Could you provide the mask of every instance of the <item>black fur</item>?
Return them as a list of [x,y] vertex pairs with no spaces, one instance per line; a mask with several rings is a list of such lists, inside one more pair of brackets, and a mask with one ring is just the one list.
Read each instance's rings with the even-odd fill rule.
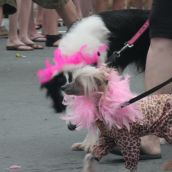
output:
[[[115,51],[119,50],[124,44],[127,41],[134,35],[143,24],[145,22],[149,15],[149,11],[144,10],[122,10],[120,11],[111,11],[105,12],[98,14],[100,16],[111,33],[109,36],[109,40],[110,44],[108,52],[108,57]],[[138,69],[140,69],[144,71],[146,59],[146,57],[150,42],[149,37],[149,30],[147,30],[139,39],[136,43],[134,47],[125,51],[121,56],[119,59],[108,59],[107,62],[113,62],[112,65],[118,69],[122,69],[123,70],[127,65],[131,63],[135,63]],[[61,92],[61,86],[66,85],[64,84],[68,81],[67,80],[65,76],[63,72],[52,79],[52,80],[42,86],[47,89],[47,95],[51,97],[53,101],[53,106],[56,112],[62,112],[64,111],[66,107],[62,104],[63,96]],[[68,72],[69,78],[70,81],[72,76],[72,75]]]
[[62,104],[63,98],[63,96],[61,90],[61,86],[65,85],[67,80],[66,79],[65,75],[63,74],[65,73],[59,73],[61,74],[57,75],[51,80],[45,84],[42,85],[42,88],[46,88],[47,92],[47,96],[51,98],[53,102],[53,107],[57,113],[63,112],[65,110],[65,106]]
[[[109,37],[110,46],[109,49],[108,53],[108,57],[110,57],[114,51],[117,51],[121,49],[126,42],[130,40],[144,23],[149,17],[149,11],[147,10],[140,10],[135,9],[131,10],[110,11],[109,11],[101,13],[99,15],[103,20],[106,26],[110,31],[111,33]],[[144,71],[145,68],[146,58],[150,42],[149,35],[149,29],[145,31],[145,32],[138,40],[135,44],[135,46],[130,49],[128,49],[124,52],[123,53],[120,58],[116,59],[113,59],[113,63],[112,65],[117,68],[119,68],[123,70],[128,64],[135,63],[139,71]],[[112,59],[107,59],[109,60],[107,61],[112,61]]]

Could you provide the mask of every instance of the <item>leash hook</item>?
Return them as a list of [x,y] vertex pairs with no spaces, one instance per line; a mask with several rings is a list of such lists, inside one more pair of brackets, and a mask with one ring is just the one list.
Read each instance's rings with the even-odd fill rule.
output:
[[125,43],[123,47],[118,51],[114,51],[113,54],[116,58],[119,58],[120,57],[122,52],[126,50],[127,48],[131,48],[135,45],[131,44],[131,45],[127,43]]

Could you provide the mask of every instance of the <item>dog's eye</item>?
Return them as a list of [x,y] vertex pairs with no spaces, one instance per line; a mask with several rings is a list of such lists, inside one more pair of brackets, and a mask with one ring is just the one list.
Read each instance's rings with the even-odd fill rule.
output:
[[99,56],[102,54],[98,51],[97,54]]

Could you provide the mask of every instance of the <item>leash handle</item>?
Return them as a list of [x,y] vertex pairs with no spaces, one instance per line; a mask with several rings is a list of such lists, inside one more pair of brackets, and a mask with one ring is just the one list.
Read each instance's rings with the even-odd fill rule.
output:
[[163,87],[172,82],[172,78],[171,78],[166,81],[162,83],[157,86],[156,86],[149,90],[133,98],[128,101],[124,102],[121,106],[121,108],[123,108],[141,99],[142,99],[147,96],[158,90]]
[[128,44],[130,45],[128,46],[133,46],[134,44],[138,39],[148,28],[150,24],[149,21],[149,19],[147,19],[143,25],[138,31],[127,43]]

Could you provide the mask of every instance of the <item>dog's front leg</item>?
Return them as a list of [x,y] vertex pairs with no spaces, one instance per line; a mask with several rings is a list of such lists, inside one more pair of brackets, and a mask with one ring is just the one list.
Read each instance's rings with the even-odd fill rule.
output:
[[84,164],[82,172],[95,172],[96,170],[95,171],[96,161],[97,161],[95,157],[90,153],[89,153],[85,156],[84,160]]
[[79,143],[74,143],[72,146],[72,150],[76,151],[80,151],[82,150],[86,152],[91,152],[91,151],[93,147],[96,143],[98,138],[98,135],[96,130],[88,130],[87,136],[85,138],[83,142]]

